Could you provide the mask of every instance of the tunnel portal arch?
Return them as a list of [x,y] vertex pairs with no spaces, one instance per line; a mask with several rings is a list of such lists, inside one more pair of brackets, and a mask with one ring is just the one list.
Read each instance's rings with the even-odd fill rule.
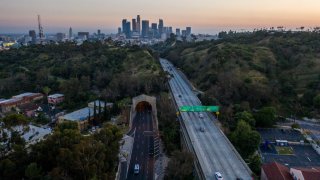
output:
[[132,99],[131,115],[130,122],[130,129],[132,126],[132,122],[137,112],[144,110],[147,108],[147,110],[151,110],[152,111],[153,125],[155,131],[158,132],[158,124],[157,113],[156,102],[156,98],[152,96],[148,96],[144,94],[142,94]]

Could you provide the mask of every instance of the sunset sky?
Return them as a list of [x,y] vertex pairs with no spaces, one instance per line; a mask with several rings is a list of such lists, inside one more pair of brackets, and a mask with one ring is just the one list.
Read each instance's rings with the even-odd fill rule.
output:
[[99,28],[106,33],[116,32],[123,18],[131,19],[140,13],[142,19],[148,19],[152,22],[157,22],[159,18],[164,19],[165,26],[170,26],[182,28],[189,26],[193,27],[193,32],[198,33],[208,33],[213,34],[220,30],[226,30],[233,29],[235,30],[268,27],[281,25],[290,28],[294,29],[299,26],[311,27],[320,26],[320,0],[219,0],[0,0],[0,33],[26,33],[28,30],[37,28],[37,14],[41,15],[43,27],[46,33],[61,32],[67,32],[69,27],[73,27],[74,31],[88,31],[92,32]]

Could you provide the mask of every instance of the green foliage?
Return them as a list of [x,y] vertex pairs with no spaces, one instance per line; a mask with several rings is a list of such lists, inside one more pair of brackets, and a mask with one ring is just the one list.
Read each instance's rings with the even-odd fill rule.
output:
[[292,129],[300,129],[300,125],[297,123],[293,123],[291,126]]
[[244,111],[243,112],[239,112],[235,114],[235,118],[236,122],[239,122],[241,120],[245,121],[247,123],[252,127],[255,127],[255,120],[253,116],[250,112]]
[[185,151],[179,152],[181,151],[174,151],[172,154],[172,156],[168,164],[168,166],[165,173],[165,179],[170,180],[168,179],[185,180],[192,180],[193,178],[193,157],[191,153]]
[[118,128],[111,125],[107,125],[94,135],[88,136],[82,136],[74,123],[63,123],[56,127],[56,128],[52,135],[48,136],[46,140],[40,142],[34,145],[26,152],[24,146],[15,146],[13,153],[10,154],[7,159],[0,160],[0,176],[5,179],[22,179],[26,178],[31,179],[97,179],[114,179],[116,166],[117,166],[119,146],[118,142],[122,138],[122,134]]
[[256,123],[258,127],[272,127],[276,122],[276,111],[274,107],[263,107],[262,109],[257,112],[254,116],[256,120]]
[[50,119],[46,117],[46,115],[45,114],[41,112],[41,113],[38,114],[38,115],[34,120],[35,123],[44,125],[49,123],[50,121]]
[[103,44],[99,42],[85,42],[80,46],[70,43],[65,43],[57,45],[52,44],[44,46],[37,45],[19,48],[0,52],[0,82],[1,86],[0,91],[1,96],[9,97],[23,91],[40,92],[47,94],[51,92],[60,92],[65,94],[65,101],[62,107],[68,110],[73,110],[81,106],[85,106],[87,102],[100,97],[105,97],[110,101],[115,101],[127,97],[132,97],[144,93],[156,93],[161,91],[164,87],[165,77],[161,75],[161,69],[160,65],[153,57],[150,51],[137,46],[129,47],[118,47],[112,44]]
[[320,108],[320,94],[318,94],[318,95],[314,97],[313,102],[314,106],[318,108]]
[[171,100],[168,98],[168,94],[166,93],[162,93],[157,101],[158,118],[159,122],[159,128],[161,136],[161,140],[162,139],[164,143],[165,149],[169,155],[174,151],[180,149],[180,133],[179,122],[175,119],[177,119]]
[[42,173],[42,171],[40,167],[38,167],[36,163],[32,163],[28,165],[25,171],[25,175],[28,179],[32,180],[41,179]]
[[257,154],[250,156],[249,161],[249,166],[252,171],[257,175],[260,175],[261,171],[261,167],[262,163],[260,156]]
[[320,81],[319,77],[320,65],[318,55],[320,43],[320,34],[317,32],[300,32],[296,33],[286,32],[270,32],[263,30],[251,33],[221,32],[218,36],[223,39],[193,43],[182,42],[176,41],[173,43],[166,42],[161,44],[155,45],[155,49],[161,49],[161,57],[165,57],[174,63],[177,67],[181,68],[193,83],[198,88],[213,99],[222,107],[222,111],[226,112],[228,110],[230,114],[221,113],[221,120],[224,120],[223,124],[228,124],[235,115],[229,111],[230,107],[243,102],[248,102],[250,107],[256,109],[266,106],[273,106],[277,107],[279,115],[286,116],[293,114],[297,116],[303,116],[311,114],[315,115],[319,115],[318,107],[314,105],[314,99],[316,95],[320,93],[318,86]]
[[249,124],[242,120],[240,120],[237,125],[236,130],[231,133],[230,135],[230,139],[233,144],[245,160],[246,159],[250,157],[250,155],[251,155],[257,150],[260,143],[260,138],[261,140],[260,134],[256,131],[252,130]]
[[7,128],[8,128],[21,125],[26,125],[30,122],[29,119],[24,116],[25,115],[19,114],[11,114],[7,116],[0,120],[4,123],[4,127]]

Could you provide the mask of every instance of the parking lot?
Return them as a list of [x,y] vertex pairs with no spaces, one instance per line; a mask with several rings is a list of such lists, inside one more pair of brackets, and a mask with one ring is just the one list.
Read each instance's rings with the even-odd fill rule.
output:
[[296,130],[288,129],[273,129],[270,128],[266,129],[258,129],[256,130],[260,133],[263,142],[267,140],[272,142],[276,140],[286,140],[290,142],[299,142],[302,140],[304,140],[304,138],[300,132]]
[[313,148],[309,145],[290,145],[289,147],[293,149],[293,155],[281,155],[277,154],[277,152],[274,147],[270,150],[268,151],[264,151],[263,148],[260,148],[262,153],[261,152],[262,156],[263,163],[267,163],[276,161],[277,162],[285,165],[291,167],[311,167],[320,166],[320,157]]

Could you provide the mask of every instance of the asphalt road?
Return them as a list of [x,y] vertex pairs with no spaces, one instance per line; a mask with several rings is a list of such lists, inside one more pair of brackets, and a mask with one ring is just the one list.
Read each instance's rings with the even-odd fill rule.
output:
[[[251,179],[251,172],[245,163],[228,140],[220,129],[214,123],[215,120],[213,116],[202,111],[203,118],[199,118],[199,112],[180,112],[184,126],[187,132],[187,135],[191,141],[197,158],[200,164],[203,173],[206,179],[215,179],[214,174],[216,172],[220,172],[225,180],[234,180],[237,178],[241,178],[245,180]],[[163,69],[174,76],[169,81],[170,87],[177,105],[179,106],[188,106],[201,105],[200,101],[191,89],[187,82],[183,79],[171,63],[164,59],[160,59]],[[203,132],[199,129],[204,129],[204,132]]]
[[[137,112],[132,125],[132,129],[135,129],[134,138],[134,143],[130,162],[127,179],[130,180],[152,180],[154,172],[154,159],[153,152],[154,148],[153,146],[154,142],[152,122],[152,116],[150,110],[146,110],[139,112]],[[134,174],[134,165],[139,163],[140,169],[139,174]]]

